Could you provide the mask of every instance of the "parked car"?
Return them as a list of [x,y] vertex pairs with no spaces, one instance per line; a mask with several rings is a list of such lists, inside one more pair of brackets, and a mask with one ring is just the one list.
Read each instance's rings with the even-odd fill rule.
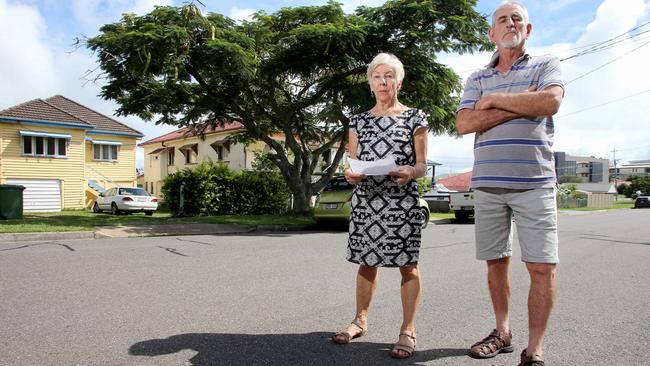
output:
[[[317,222],[337,222],[348,222],[350,217],[352,196],[354,185],[348,183],[344,176],[336,176],[331,179],[317,199],[314,211],[314,216]],[[425,218],[422,228],[426,228],[428,224],[430,216],[430,212],[427,202],[420,198],[419,201],[419,206]]]
[[639,196],[635,199],[634,204],[634,208],[639,208],[646,207],[650,208],[650,196]]
[[93,206],[93,212],[99,213],[105,210],[117,215],[123,212],[144,212],[147,216],[151,216],[158,207],[158,199],[150,194],[145,190],[141,188],[123,187],[115,187],[107,190],[99,195]]
[[462,222],[468,221],[469,217],[474,215],[474,193],[471,189],[466,192],[452,192],[449,197],[450,201],[449,205],[454,214],[457,221]]
[[432,189],[423,194],[421,198],[426,201],[431,212],[449,212],[450,210],[449,204],[450,200],[450,193],[455,192],[455,191],[450,190],[443,185],[437,182],[432,185]]

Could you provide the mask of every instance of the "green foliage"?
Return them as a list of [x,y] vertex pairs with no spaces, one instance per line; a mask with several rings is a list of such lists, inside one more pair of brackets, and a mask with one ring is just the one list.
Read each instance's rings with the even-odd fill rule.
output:
[[628,179],[631,183],[628,185],[620,185],[618,188],[619,193],[623,194],[629,198],[635,198],[638,192],[641,192],[641,195],[650,195],[650,176],[642,177],[637,176],[633,176]]
[[280,171],[277,167],[273,162],[272,158],[269,154],[264,152],[254,151],[254,159],[252,163],[252,168],[257,171]]
[[587,198],[587,194],[583,192],[577,190],[577,184],[571,183],[564,183],[566,184],[561,184],[558,190],[557,195],[562,196],[570,198],[581,199],[585,199]]
[[586,207],[587,203],[587,194],[583,192],[577,190],[577,184],[571,183],[566,183],[560,185],[557,191],[556,197],[557,203],[559,208],[571,208]]
[[426,177],[417,178],[418,188],[419,194],[422,195],[424,194],[432,189],[431,184],[431,177],[424,176]]
[[558,182],[559,184],[568,183],[582,183],[584,182],[584,178],[577,176],[565,175],[558,177]]
[[[213,164],[205,161],[195,169],[185,169],[166,177],[162,189],[165,202],[174,215],[182,216],[245,215],[274,214],[282,213],[286,210],[289,197],[285,182],[277,172],[253,172],[245,171],[236,174],[223,164]],[[181,206],[181,184],[183,196],[183,203]]]
[[[242,123],[247,131],[237,136],[237,142],[261,140],[275,153],[272,163],[278,167],[294,197],[294,210],[306,213],[311,195],[321,190],[335,171],[344,153],[346,132],[351,114],[370,109],[374,103],[365,76],[366,66],[377,52],[387,51],[396,54],[405,65],[406,77],[399,96],[402,101],[427,113],[430,129],[436,133],[455,133],[455,110],[462,87],[460,78],[447,66],[437,60],[437,52],[462,53],[493,48],[487,37],[488,21],[474,9],[477,0],[391,0],[378,7],[359,7],[355,14],[344,14],[339,3],[331,1],[324,5],[284,8],[273,14],[257,13],[252,21],[238,23],[220,14],[210,13],[204,16],[194,3],[179,7],[160,6],[147,15],[126,14],[119,22],[102,26],[99,35],[88,40],[87,45],[97,56],[105,82],[101,96],[118,102],[118,115],[136,115],[146,120],[160,116],[156,123],[202,128],[234,121]],[[339,144],[331,166],[318,181],[312,183],[311,178],[322,153]],[[286,140],[281,143],[270,138],[280,132]]]

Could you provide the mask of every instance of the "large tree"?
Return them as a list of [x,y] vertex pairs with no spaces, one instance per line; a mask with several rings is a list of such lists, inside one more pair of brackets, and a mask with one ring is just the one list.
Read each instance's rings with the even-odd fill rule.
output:
[[[354,14],[345,14],[339,3],[329,1],[326,5],[284,8],[272,14],[257,12],[252,20],[238,23],[218,13],[202,14],[199,7],[191,3],[181,7],[157,7],[148,15],[125,14],[119,22],[102,26],[100,35],[87,40],[87,46],[96,52],[105,83],[101,96],[119,103],[118,115],[136,115],[146,120],[157,118],[156,122],[181,126],[191,126],[199,131],[207,125],[236,121],[245,125],[245,132],[238,135],[237,140],[243,142],[261,140],[269,146],[274,163],[280,169],[294,197],[294,212],[307,212],[311,195],[322,189],[344,155],[346,135],[350,115],[371,108],[374,102],[366,81],[366,66],[376,53],[386,51],[396,54],[405,64],[406,78],[399,96],[406,104],[420,108],[428,114],[430,129],[435,133],[454,133],[454,114],[461,86],[459,77],[447,66],[436,61],[436,52],[467,53],[492,47],[485,36],[488,25],[485,17],[473,10],[477,0],[392,0],[379,7],[359,7]],[[320,179],[313,181],[312,175],[323,152],[338,146],[333,161]],[[273,139],[279,133],[284,136],[283,144]]]

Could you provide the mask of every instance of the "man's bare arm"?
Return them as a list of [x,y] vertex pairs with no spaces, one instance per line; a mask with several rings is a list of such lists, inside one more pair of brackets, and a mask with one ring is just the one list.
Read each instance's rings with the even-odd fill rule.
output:
[[457,130],[463,135],[476,132],[483,132],[506,121],[522,117],[522,115],[499,109],[474,110],[468,109],[462,109],[457,112],[456,121]]
[[515,113],[524,116],[549,116],[554,115],[558,111],[563,98],[564,89],[556,84],[539,91],[530,90],[522,93],[493,93],[481,98],[475,105],[475,110],[489,110],[494,108]]

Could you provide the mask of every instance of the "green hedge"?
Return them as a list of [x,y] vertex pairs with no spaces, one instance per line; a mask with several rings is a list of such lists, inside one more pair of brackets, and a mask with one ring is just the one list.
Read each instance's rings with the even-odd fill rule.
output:
[[[203,162],[195,169],[184,169],[165,178],[162,189],[163,197],[171,212],[176,216],[192,216],[277,214],[286,212],[290,195],[283,178],[275,172],[243,171],[237,174],[223,164],[215,164],[208,162]],[[183,183],[183,206],[181,209],[181,183]]]

